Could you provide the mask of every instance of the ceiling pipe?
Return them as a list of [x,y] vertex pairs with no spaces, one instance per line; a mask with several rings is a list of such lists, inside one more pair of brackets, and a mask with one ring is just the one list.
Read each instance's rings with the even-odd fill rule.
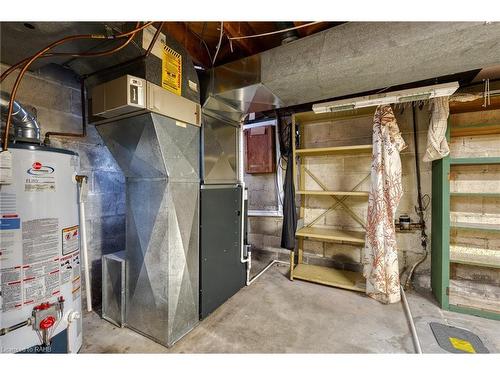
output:
[[[298,30],[290,30],[282,34],[281,39],[282,37],[281,45],[284,45],[296,40],[299,39],[299,35],[297,31]],[[278,30],[283,29],[291,28],[295,27],[294,23],[292,22],[276,22],[277,27],[278,25]]]

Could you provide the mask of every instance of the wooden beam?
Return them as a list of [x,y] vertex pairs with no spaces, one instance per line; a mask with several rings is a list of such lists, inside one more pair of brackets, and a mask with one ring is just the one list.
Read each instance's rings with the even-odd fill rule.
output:
[[211,62],[205,47],[198,37],[193,33],[185,23],[181,22],[166,22],[163,27],[163,31],[182,44],[195,63],[205,68],[211,68]]
[[[224,22],[224,30],[228,37],[232,37],[245,36],[255,34],[247,22]],[[253,55],[259,52],[254,43],[249,39],[239,39],[233,41],[233,45],[234,44],[238,45],[245,53],[249,55]]]
[[[304,33],[304,28],[301,28],[296,30],[299,35],[301,38],[306,36],[305,31]],[[297,27],[302,25],[306,22],[300,22],[294,21],[293,23],[295,27]]]
[[491,98],[490,103],[487,107],[483,107],[484,99],[482,98],[467,102],[452,101],[449,103],[450,113],[453,114],[468,112],[472,112],[489,110],[493,110],[500,109],[500,96],[495,96]]

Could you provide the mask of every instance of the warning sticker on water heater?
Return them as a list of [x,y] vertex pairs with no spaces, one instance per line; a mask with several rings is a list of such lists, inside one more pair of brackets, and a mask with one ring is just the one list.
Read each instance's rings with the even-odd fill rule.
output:
[[73,252],[79,250],[79,225],[74,226],[62,229],[62,251],[63,255],[65,255]]
[[25,192],[55,192],[56,190],[55,168],[49,165],[45,165],[38,161],[35,161],[32,165],[26,172],[27,174],[25,180]]
[[182,92],[182,56],[171,48],[166,45],[163,47],[162,66],[162,87],[180,96]]
[[5,268],[0,270],[1,278],[1,288],[2,302],[1,311],[5,312],[16,309],[20,308],[22,305],[22,282],[21,267],[19,266],[9,268]]
[[60,278],[59,259],[58,257],[42,262],[41,262],[23,266],[23,284],[24,304],[27,305],[38,303],[60,293]]

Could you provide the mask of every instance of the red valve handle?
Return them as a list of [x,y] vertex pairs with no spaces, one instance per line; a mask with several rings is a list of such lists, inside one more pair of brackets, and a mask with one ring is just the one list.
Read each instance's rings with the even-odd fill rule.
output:
[[39,325],[40,329],[44,330],[48,329],[53,326],[57,319],[52,316],[47,316],[46,318],[41,321]]

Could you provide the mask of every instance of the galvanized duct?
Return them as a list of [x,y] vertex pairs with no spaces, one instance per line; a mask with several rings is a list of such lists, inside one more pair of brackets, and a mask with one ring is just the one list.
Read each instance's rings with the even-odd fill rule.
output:
[[227,118],[242,118],[246,113],[324,100],[463,72],[498,64],[500,53],[500,23],[457,22],[349,22],[244,59],[217,67],[211,71],[204,109],[213,114]]
[[[16,101],[14,101],[13,106],[12,116],[14,135],[15,139],[17,140],[40,143],[40,127],[35,117]],[[8,93],[2,91],[0,94],[0,103],[2,118],[7,115],[8,111],[10,96]]]
[[156,114],[148,113],[95,126],[126,177],[127,204],[126,209],[126,308],[126,325],[164,345],[171,346],[194,326],[198,320],[199,250],[199,219],[198,215],[199,183],[200,128],[192,125],[178,126],[174,119]]

